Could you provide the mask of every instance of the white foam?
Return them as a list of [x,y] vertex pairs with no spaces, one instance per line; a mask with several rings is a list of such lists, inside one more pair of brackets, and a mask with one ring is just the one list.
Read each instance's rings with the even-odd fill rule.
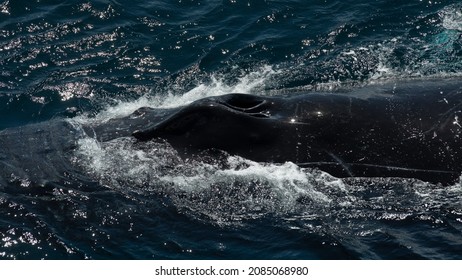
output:
[[439,14],[441,18],[442,22],[442,26],[446,29],[451,30],[455,30],[461,32],[462,32],[462,5],[458,4],[455,5],[451,5],[441,10]]
[[94,123],[105,122],[111,119],[122,117],[126,116],[132,113],[136,110],[142,107],[150,107],[157,102],[155,98],[152,98],[148,96],[143,96],[138,99],[133,101],[125,102],[127,101],[115,101],[115,104],[108,106],[103,110],[99,112],[96,116],[89,117],[85,115],[81,115],[74,118],[74,120],[80,123]]
[[137,149],[133,147],[134,140],[129,138],[120,138],[115,140],[102,143],[93,138],[88,137],[79,140],[77,149],[75,155],[75,162],[99,180],[101,184],[110,186],[112,188],[124,187],[122,185],[128,182],[136,186],[134,190],[146,184],[152,179],[158,177],[157,169],[161,166],[165,166],[169,165],[169,158],[166,149],[159,145],[159,147],[151,146],[145,150]]
[[[264,164],[255,162],[238,157],[229,157],[228,160],[232,167],[234,168],[218,171],[219,176],[237,177],[242,178],[248,181],[257,180],[270,182],[280,195],[286,199],[294,201],[301,196],[307,196],[318,201],[322,201],[326,203],[330,202],[330,200],[327,196],[309,187],[314,176],[310,173],[302,169],[293,163],[287,162],[281,165],[277,164]],[[247,165],[249,167],[242,169],[237,169],[236,167],[242,164],[243,160]]]

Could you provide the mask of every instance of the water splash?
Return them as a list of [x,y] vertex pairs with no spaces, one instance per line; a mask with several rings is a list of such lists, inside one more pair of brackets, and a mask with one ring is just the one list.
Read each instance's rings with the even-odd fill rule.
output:
[[[141,107],[162,108],[171,108],[185,106],[198,99],[232,93],[252,93],[261,90],[269,80],[279,73],[272,66],[265,65],[252,72],[243,75],[234,82],[229,83],[227,75],[211,74],[207,82],[199,81],[195,87],[185,92],[178,92],[168,88],[164,89],[164,92],[154,92],[143,87],[139,93],[143,96],[133,101],[128,101],[114,100],[111,105],[106,105],[105,109],[101,111],[95,116],[90,117],[82,115],[74,119],[81,123],[104,122],[110,119],[126,116],[132,113],[137,109]],[[67,88],[60,93],[63,97],[68,95]]]
[[451,5],[444,8],[438,13],[442,21],[442,25],[445,29],[449,30],[453,30],[457,31],[462,32],[462,5],[458,4],[454,4],[456,5]]
[[331,203],[331,198],[318,188],[321,184],[329,189],[341,185],[338,180],[331,180],[325,173],[301,168],[292,163],[279,164],[259,163],[224,154],[216,158],[211,158],[203,154],[184,159],[178,156],[175,150],[165,142],[153,142],[139,143],[130,138],[120,138],[112,141],[101,143],[92,138],[80,139],[74,162],[79,165],[103,185],[123,193],[136,193],[149,196],[162,194],[169,198],[178,209],[185,211],[196,217],[198,213],[218,223],[254,218],[264,215],[284,215],[297,211],[300,201],[326,207]]
[[[204,153],[182,159],[171,146],[164,142],[147,142],[139,143],[130,138],[120,138],[112,141],[101,143],[92,138],[80,139],[74,161],[101,184],[115,191],[129,196],[134,193],[143,197],[160,196],[180,212],[194,219],[198,219],[222,226],[235,225],[245,221],[271,216],[286,221],[280,226],[306,228],[316,232],[323,232],[327,229],[332,234],[346,235],[357,234],[362,236],[376,233],[381,223],[390,222],[428,219],[432,223],[440,218],[442,211],[452,211],[456,222],[462,220],[458,198],[462,190],[460,182],[450,187],[435,186],[418,180],[394,178],[355,178],[339,179],[319,170],[302,168],[289,162],[283,164],[259,163],[223,153],[209,155]],[[318,227],[321,220],[325,227]]]

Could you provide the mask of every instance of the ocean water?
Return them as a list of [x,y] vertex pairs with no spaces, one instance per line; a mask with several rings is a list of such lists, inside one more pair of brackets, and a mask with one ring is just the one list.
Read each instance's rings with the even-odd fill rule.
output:
[[[458,259],[462,258],[462,187],[460,183],[450,186],[434,185],[416,180],[383,178],[363,179],[339,179],[321,171],[301,168],[290,162],[283,164],[259,163],[229,155],[225,167],[213,163],[181,158],[165,143],[137,143],[129,136],[102,143],[71,128],[84,124],[95,124],[128,115],[140,107],[167,108],[185,105],[200,98],[234,92],[273,95],[352,87],[403,79],[425,80],[447,78],[456,79],[462,76],[462,6],[460,1],[324,0],[290,0],[284,1],[242,0],[145,0],[137,1],[115,0],[84,1],[68,0],[0,0],[0,259],[11,259]],[[39,133],[27,134],[29,125],[40,127]],[[47,131],[69,132],[48,135]]]

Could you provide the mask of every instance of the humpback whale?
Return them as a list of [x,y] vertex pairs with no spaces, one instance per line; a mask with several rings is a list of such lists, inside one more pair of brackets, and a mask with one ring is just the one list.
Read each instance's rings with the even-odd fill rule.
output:
[[460,180],[462,168],[462,83],[459,79],[402,81],[323,92],[319,91],[273,96],[267,96],[235,93],[201,99],[184,106],[164,109],[144,107],[127,116],[102,122],[79,123],[71,119],[55,119],[45,122],[0,131],[0,176],[0,182],[6,178],[32,177],[47,180],[60,180],[64,170],[73,170],[72,155],[80,138],[91,137],[103,142],[122,137],[134,137],[138,143],[160,139],[167,142],[183,157],[200,156],[210,151],[222,151],[227,154],[240,156],[257,162],[276,163],[292,162],[302,167],[319,169],[337,177],[389,177],[414,178],[434,183],[452,184]]
[[310,92],[293,96],[273,97],[243,94],[231,94],[201,99],[179,109],[148,127],[134,131],[132,135],[140,141],[158,138],[166,140],[183,155],[190,155],[204,150],[215,149],[256,161],[279,163],[290,161],[300,166],[320,169],[338,177],[399,177],[414,178],[436,183],[450,184],[458,181],[462,171],[462,82],[456,80],[404,82],[357,88],[339,92]]

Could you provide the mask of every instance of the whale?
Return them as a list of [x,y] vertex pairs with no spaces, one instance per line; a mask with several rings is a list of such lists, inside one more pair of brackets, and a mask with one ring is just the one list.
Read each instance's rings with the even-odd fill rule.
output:
[[266,96],[246,94],[230,94],[200,99],[173,112],[161,120],[143,129],[136,129],[132,135],[139,141],[149,141],[153,139],[164,139],[185,156],[216,149],[254,161],[275,163],[292,162],[302,167],[319,169],[337,177],[389,177],[412,178],[434,183],[453,184],[459,180],[462,172],[462,82],[456,79],[439,81],[405,81],[326,92],[318,91],[280,96]]
[[73,157],[80,138],[92,138],[102,143],[121,138],[128,138],[140,144],[152,141],[165,141],[183,158],[207,158],[225,155],[237,156],[261,163],[280,163],[291,162],[303,168],[309,168],[323,171],[340,178],[384,177],[411,178],[437,184],[450,185],[460,181],[462,169],[462,81],[456,78],[446,79],[435,79],[379,82],[363,86],[340,87],[334,90],[293,90],[271,94],[250,94],[234,93],[203,98],[185,105],[166,108],[142,107],[128,115],[103,121],[79,122],[72,118],[56,118],[43,122],[0,130],[0,185],[7,185],[7,181],[16,181],[21,185],[28,181],[55,182],[69,179],[66,174],[76,174]]

